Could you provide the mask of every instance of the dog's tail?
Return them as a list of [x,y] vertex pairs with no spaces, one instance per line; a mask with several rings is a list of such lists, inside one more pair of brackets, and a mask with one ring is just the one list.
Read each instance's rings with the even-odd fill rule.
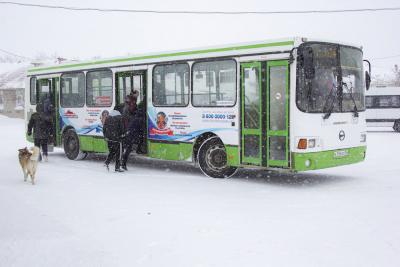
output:
[[40,151],[39,147],[33,146],[35,147],[31,147],[32,154],[30,158],[32,160],[37,161],[39,159]]

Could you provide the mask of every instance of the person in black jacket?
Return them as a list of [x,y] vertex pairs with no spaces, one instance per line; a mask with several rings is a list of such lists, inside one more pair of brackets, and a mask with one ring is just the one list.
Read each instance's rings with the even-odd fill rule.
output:
[[143,137],[145,126],[145,116],[143,110],[143,104],[140,108],[137,104],[137,98],[135,94],[131,94],[128,100],[126,108],[125,106],[123,117],[124,115],[125,126],[127,130],[127,135],[124,139],[124,152],[122,160],[122,169],[127,170],[126,164],[130,154],[133,149],[133,145],[136,144],[137,146],[137,153],[143,152],[140,149],[142,145],[143,141]]
[[120,165],[121,161],[122,145],[122,140],[125,135],[125,128],[124,128],[122,116],[116,111],[119,114],[111,114],[106,110],[104,110],[101,115],[101,119],[103,126],[103,134],[107,142],[109,153],[105,162],[105,166],[109,169],[109,165],[111,161],[115,158],[115,172],[124,172]]
[[[32,131],[33,129],[34,145],[41,148],[45,162],[49,161],[48,160],[48,141],[52,134],[52,123],[51,116],[44,113],[42,104],[38,103],[36,107],[36,112],[32,114],[28,124],[28,131],[27,133],[29,136],[32,135]],[[41,160],[41,154],[38,160]]]

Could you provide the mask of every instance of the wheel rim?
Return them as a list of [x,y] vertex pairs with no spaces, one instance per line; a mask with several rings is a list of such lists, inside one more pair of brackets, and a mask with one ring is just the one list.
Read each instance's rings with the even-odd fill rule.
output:
[[74,152],[76,150],[76,146],[77,144],[75,139],[73,138],[69,138],[68,147],[68,149],[72,152]]
[[66,145],[67,151],[66,150],[67,155],[68,155],[72,158],[74,158],[75,157],[78,146],[78,143],[75,137],[74,139],[74,136],[69,136],[67,139]]
[[227,166],[227,159],[226,152],[223,146],[216,145],[211,147],[207,150],[206,158],[205,156],[207,166],[213,170],[218,171],[224,170]]

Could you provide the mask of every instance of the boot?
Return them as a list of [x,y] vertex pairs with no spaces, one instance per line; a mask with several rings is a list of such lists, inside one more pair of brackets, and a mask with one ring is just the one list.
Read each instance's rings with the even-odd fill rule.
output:
[[124,172],[124,169],[123,169],[119,167],[117,168],[115,168],[115,172]]
[[128,171],[126,164],[127,163],[122,163],[121,168],[126,171]]
[[46,155],[43,156],[45,162],[48,162],[48,156]]
[[115,165],[115,172],[124,172],[124,168],[123,170],[120,165],[120,161],[118,159]]

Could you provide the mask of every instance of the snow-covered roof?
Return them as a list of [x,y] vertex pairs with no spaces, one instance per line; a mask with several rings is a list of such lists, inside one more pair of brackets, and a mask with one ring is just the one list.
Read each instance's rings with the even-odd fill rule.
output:
[[5,89],[9,90],[25,88],[25,80],[28,67],[29,67],[27,63],[0,63],[0,89]]
[[377,86],[378,87],[371,87],[367,92],[366,90],[366,95],[400,95],[400,87],[388,86],[381,87]]

